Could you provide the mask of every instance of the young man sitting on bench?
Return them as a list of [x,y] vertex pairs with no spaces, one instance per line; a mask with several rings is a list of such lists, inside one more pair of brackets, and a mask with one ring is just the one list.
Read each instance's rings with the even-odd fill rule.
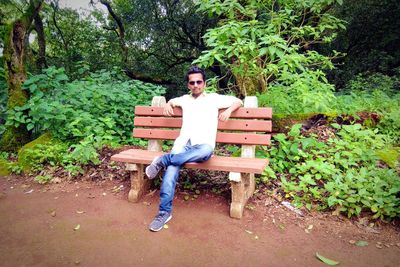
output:
[[[160,157],[156,157],[150,165],[145,170],[146,175],[151,179],[155,178],[161,169],[165,169],[160,190],[160,199],[159,212],[149,226],[150,231],[160,231],[163,227],[172,217],[172,203],[174,196],[176,184],[181,167],[186,163],[191,162],[203,162],[207,160],[212,156],[215,145],[218,124],[218,120],[225,121],[229,118],[232,112],[239,108],[242,104],[241,100],[233,96],[227,96],[214,93],[205,93],[204,89],[206,85],[205,71],[193,65],[187,73],[186,77],[187,85],[190,90],[190,94],[185,95],[169,100],[164,109],[164,115],[169,116],[173,116],[173,107],[177,106],[182,108],[182,125],[179,136],[175,141],[171,152]],[[227,109],[218,116],[218,111],[223,108]]]

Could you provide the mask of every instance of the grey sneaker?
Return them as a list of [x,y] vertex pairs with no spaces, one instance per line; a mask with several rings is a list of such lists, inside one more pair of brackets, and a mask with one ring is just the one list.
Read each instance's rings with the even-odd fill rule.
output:
[[161,156],[156,156],[150,165],[146,167],[145,172],[146,174],[149,179],[154,179],[162,168],[163,168],[163,166],[161,162]]
[[159,213],[154,219],[149,226],[149,230],[155,232],[160,231],[166,223],[170,220],[171,220],[172,216],[170,212],[162,211],[159,212]]

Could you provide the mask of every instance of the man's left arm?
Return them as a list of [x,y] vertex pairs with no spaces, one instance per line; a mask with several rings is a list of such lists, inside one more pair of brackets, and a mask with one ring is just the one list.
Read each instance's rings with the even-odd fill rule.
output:
[[221,112],[219,116],[219,120],[223,121],[227,121],[231,115],[232,112],[236,110],[240,107],[242,106],[243,102],[239,99],[235,98],[237,99],[232,103],[230,107],[228,107],[225,111]]

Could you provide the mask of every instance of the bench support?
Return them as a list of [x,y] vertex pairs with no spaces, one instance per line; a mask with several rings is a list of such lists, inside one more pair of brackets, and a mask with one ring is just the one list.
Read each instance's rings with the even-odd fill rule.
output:
[[144,165],[142,164],[127,164],[127,170],[131,171],[130,175],[131,181],[131,188],[128,195],[128,200],[131,202],[138,202],[139,200],[148,189],[150,184],[149,180],[145,178],[144,173]]
[[[236,173],[230,173],[229,177],[231,181],[232,200],[230,210],[230,217],[240,219],[243,215],[243,211],[248,199],[252,196],[255,190],[255,179],[254,174],[245,173],[241,173],[239,178]],[[241,157],[251,158],[255,158],[255,145],[242,145],[241,153]],[[258,104],[257,97],[253,96],[247,96],[244,100],[244,107],[250,107],[257,108]]]
[[231,181],[231,186],[232,200],[230,208],[230,217],[239,219],[242,218],[244,208],[249,198],[253,195],[255,188],[254,175],[247,173],[241,173],[241,181],[239,182]]

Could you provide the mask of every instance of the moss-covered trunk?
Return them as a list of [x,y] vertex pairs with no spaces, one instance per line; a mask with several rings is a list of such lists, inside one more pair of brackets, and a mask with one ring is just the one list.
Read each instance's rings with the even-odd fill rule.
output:
[[[27,101],[29,96],[26,90],[22,90],[22,85],[26,78],[26,72],[24,64],[25,58],[25,40],[27,32],[32,23],[33,19],[38,13],[44,0],[30,0],[28,9],[25,12],[22,17],[9,24],[4,34],[4,54],[5,70],[8,87],[8,96],[7,109],[10,110],[18,106],[23,106]],[[17,127],[11,125],[7,127],[0,141],[0,150],[9,151],[15,151],[20,147],[29,141],[29,133],[24,125]]]

